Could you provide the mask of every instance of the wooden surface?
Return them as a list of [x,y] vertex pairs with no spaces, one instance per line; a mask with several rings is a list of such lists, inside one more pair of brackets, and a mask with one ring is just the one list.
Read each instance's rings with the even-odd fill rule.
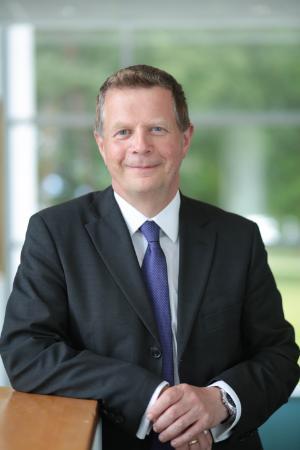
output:
[[44,395],[21,393],[8,388],[0,387],[0,450],[90,450],[92,444],[97,418],[97,402],[93,400],[85,400]]

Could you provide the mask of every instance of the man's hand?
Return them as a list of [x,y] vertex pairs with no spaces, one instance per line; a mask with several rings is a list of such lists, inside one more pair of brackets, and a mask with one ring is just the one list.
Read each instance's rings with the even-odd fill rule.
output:
[[205,430],[205,431],[201,433],[186,445],[178,447],[176,447],[176,450],[211,450],[213,441],[210,432]]
[[[186,384],[181,384],[165,389],[150,409],[147,414],[148,419],[152,421],[154,431],[159,433],[159,439],[163,442],[171,441],[171,445],[179,450],[183,450],[193,448],[193,450],[211,449],[212,439],[210,433],[205,432],[223,421],[228,417],[228,413],[221,400],[219,388],[215,387],[198,387]],[[195,440],[199,442],[190,443]]]

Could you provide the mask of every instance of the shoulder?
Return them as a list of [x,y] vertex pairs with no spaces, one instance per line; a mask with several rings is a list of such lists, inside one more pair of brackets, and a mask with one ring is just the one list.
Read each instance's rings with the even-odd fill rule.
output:
[[242,260],[245,254],[252,255],[254,251],[265,258],[265,247],[257,224],[249,219],[237,214],[226,211],[216,206],[207,203],[182,196],[180,223],[184,237],[191,233],[196,238],[205,240],[205,236],[216,239],[219,249],[222,249],[223,254],[229,255],[230,258],[234,257],[236,261]]
[[106,201],[109,201],[113,200],[113,194],[111,188],[108,188],[103,191],[95,191],[59,204],[49,207],[43,209],[36,213],[35,215],[47,221],[52,220],[63,219],[68,221],[73,220],[77,217],[83,220],[88,220],[92,216],[99,216],[101,209],[101,204]]
[[216,230],[219,231],[231,233],[243,232],[252,232],[257,229],[257,224],[250,219],[223,209],[214,205],[181,195],[181,212],[182,220],[189,220],[198,222],[202,226],[206,225],[211,226]]
[[38,229],[46,227],[49,231],[56,232],[65,235],[84,227],[88,223],[99,219],[103,214],[107,214],[108,209],[115,208],[116,203],[114,199],[112,188],[108,188],[103,191],[96,191],[54,206],[43,209],[38,212],[31,217],[29,223],[29,229]]
[[182,211],[186,214],[195,218],[199,218],[203,221],[211,221],[224,223],[234,223],[246,225],[253,224],[253,221],[233,212],[227,211],[217,206],[198,200],[188,197],[184,195],[181,195],[181,205]]

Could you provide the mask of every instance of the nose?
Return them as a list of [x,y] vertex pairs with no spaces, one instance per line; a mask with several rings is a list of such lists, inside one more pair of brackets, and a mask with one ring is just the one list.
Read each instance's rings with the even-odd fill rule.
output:
[[136,153],[146,153],[150,151],[150,145],[149,138],[145,129],[136,129],[134,135],[133,134],[132,145],[133,151]]

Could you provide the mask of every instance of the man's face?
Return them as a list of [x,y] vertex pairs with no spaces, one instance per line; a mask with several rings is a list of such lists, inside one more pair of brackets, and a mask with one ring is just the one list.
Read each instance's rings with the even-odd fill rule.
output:
[[188,150],[193,130],[191,125],[186,132],[181,132],[176,121],[173,98],[169,90],[159,87],[150,88],[126,88],[120,89],[114,88],[106,92],[104,108],[104,123],[102,136],[95,135],[100,152],[112,178],[112,186],[117,193],[131,203],[138,199],[145,198],[150,194],[151,198],[169,201],[175,194],[179,185],[179,169],[182,161]]

